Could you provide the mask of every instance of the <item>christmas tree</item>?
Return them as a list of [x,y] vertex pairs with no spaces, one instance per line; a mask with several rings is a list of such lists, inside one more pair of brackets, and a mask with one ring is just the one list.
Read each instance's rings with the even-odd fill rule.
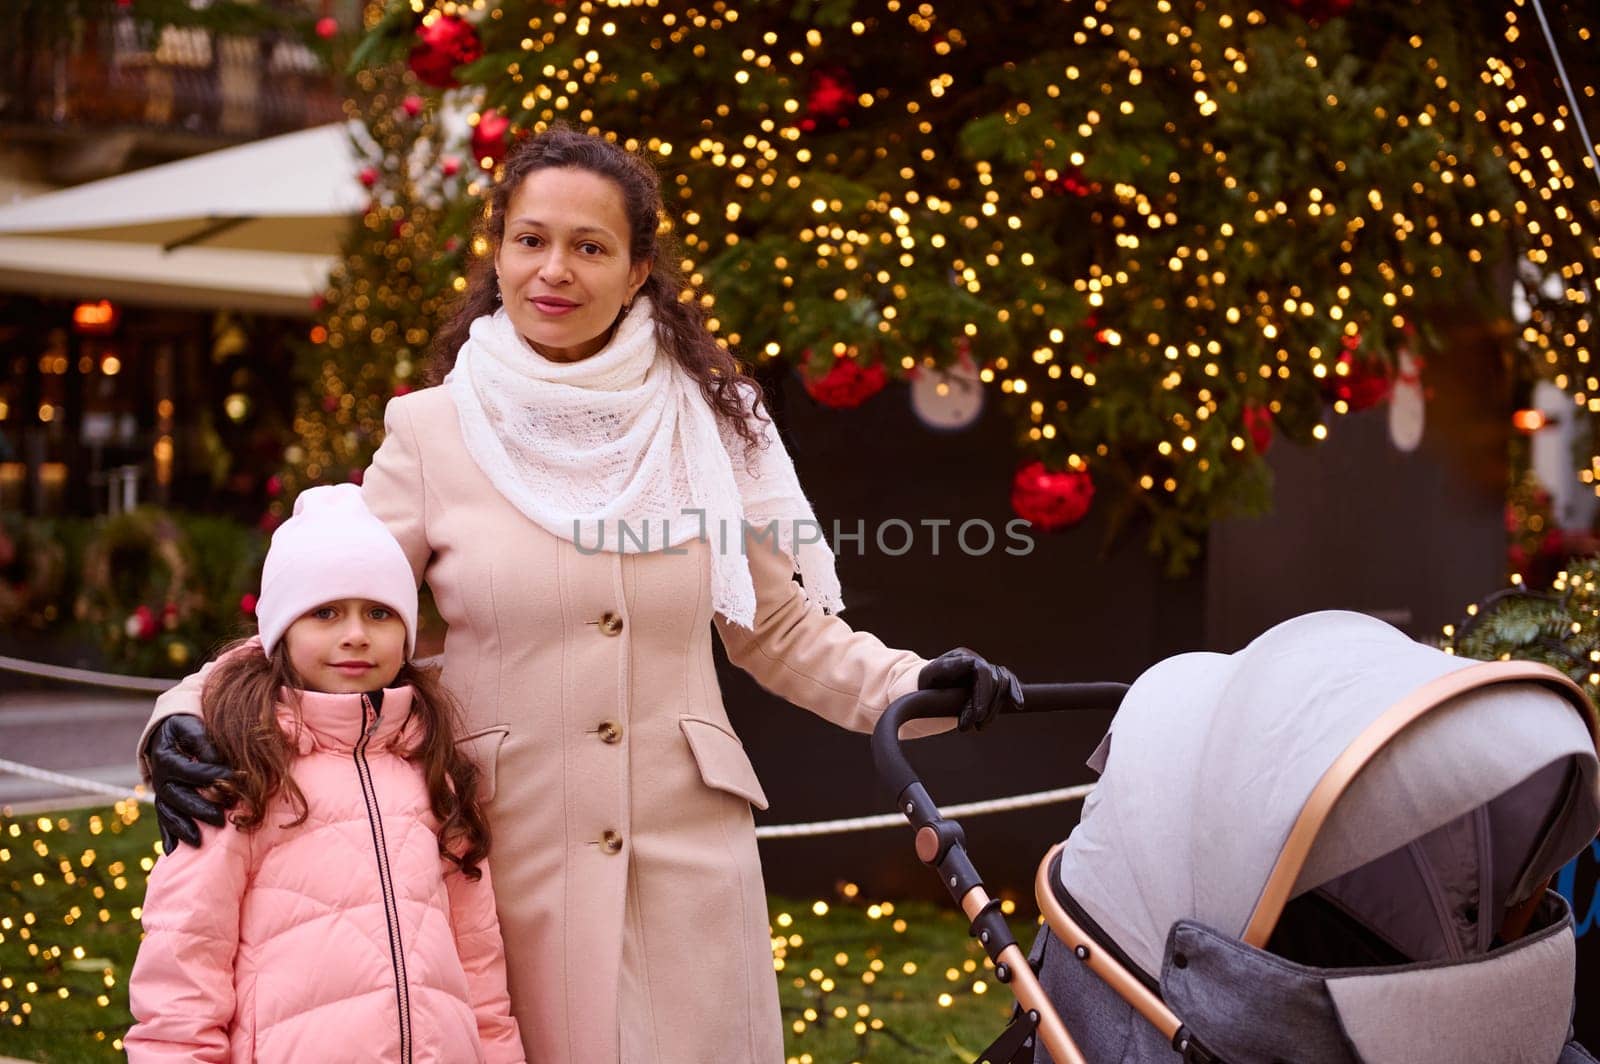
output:
[[[1448,371],[1448,353],[1433,350],[1428,311],[1476,297],[1487,316],[1504,318],[1509,300],[1494,271],[1511,261],[1533,309],[1515,342],[1526,365],[1600,410],[1591,361],[1600,189],[1530,5],[1453,5],[1440,0],[1110,3],[1106,0],[1027,0],[1003,6],[831,0],[800,4],[507,0],[499,5],[402,0],[374,19],[357,63],[408,60],[414,75],[472,109],[474,164],[492,171],[511,139],[559,121],[617,139],[660,164],[691,283],[723,340],[752,362],[786,361],[804,371],[822,401],[854,404],[893,377],[949,365],[968,352],[1015,416],[1020,450],[1016,500],[1041,516],[1081,514],[1091,496],[1114,508],[1113,529],[1141,518],[1152,546],[1178,571],[1190,563],[1211,520],[1265,508],[1271,487],[1260,453],[1276,433],[1305,444],[1325,438],[1337,416],[1384,399],[1402,346],[1428,353],[1430,366]],[[1591,13],[1554,2],[1548,12],[1582,106],[1593,107]],[[462,210],[460,274],[474,248]]]
[[400,68],[392,66],[359,71],[354,78],[354,94],[346,106],[357,123],[356,147],[366,162],[358,177],[374,194],[358,225],[353,228],[325,293],[317,298],[318,319],[297,357],[300,387],[294,437],[265,522],[270,528],[289,514],[294,494],[311,484],[358,480],[381,440],[383,408],[391,396],[404,393],[420,378],[423,359],[454,275],[439,266],[441,251],[446,262],[457,240],[443,231],[446,204],[462,202],[465,193],[449,187],[464,165],[447,154],[433,113]]

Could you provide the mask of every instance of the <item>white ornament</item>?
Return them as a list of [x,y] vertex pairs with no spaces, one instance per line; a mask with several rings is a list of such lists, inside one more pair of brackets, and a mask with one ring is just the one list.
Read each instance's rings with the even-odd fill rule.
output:
[[1412,452],[1419,446],[1424,433],[1425,419],[1425,399],[1418,360],[1406,348],[1398,352],[1398,369],[1389,404],[1389,429],[1393,444],[1400,452]]
[[1593,490],[1579,480],[1575,468],[1575,453],[1589,454],[1587,447],[1579,447],[1588,438],[1589,428],[1588,418],[1570,395],[1548,380],[1541,380],[1534,386],[1531,404],[1545,416],[1545,425],[1532,433],[1530,440],[1530,464],[1534,475],[1549,493],[1552,521],[1563,531],[1587,531],[1591,526],[1600,503]]
[[910,400],[914,413],[925,426],[936,431],[954,432],[966,429],[976,422],[984,407],[985,391],[977,370],[970,356],[964,356],[947,370],[924,367],[919,368],[911,381]]

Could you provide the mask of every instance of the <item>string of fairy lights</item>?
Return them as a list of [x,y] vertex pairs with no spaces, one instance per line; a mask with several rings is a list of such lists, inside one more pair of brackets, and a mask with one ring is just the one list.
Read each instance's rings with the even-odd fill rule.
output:
[[[1585,408],[1600,411],[1600,379],[1590,366],[1600,198],[1573,179],[1588,166],[1524,0],[1444,19],[1426,2],[1383,4],[1380,19],[1344,0],[1274,4],[1068,1],[1029,7],[1038,32],[1020,41],[1001,12],[899,0],[853,4],[836,21],[793,19],[723,1],[697,4],[408,1],[368,4],[368,24],[396,59],[447,27],[481,45],[442,98],[470,108],[474,150],[458,188],[467,208],[439,216],[457,251],[434,244],[422,253],[455,271],[438,287],[460,292],[470,255],[489,253],[470,233],[508,139],[560,120],[614,138],[660,163],[692,297],[706,305],[719,338],[753,362],[785,362],[818,374],[841,358],[882,365],[901,376],[971,355],[1014,415],[1023,452],[1127,490],[1125,506],[1151,517],[1156,548],[1181,564],[1213,517],[1266,505],[1256,429],[1313,444],[1353,407],[1338,386],[1351,376],[1392,376],[1397,350],[1443,345],[1437,325],[1509,258],[1527,271],[1532,315],[1503,340],[1523,355],[1524,372],[1550,376]],[[378,435],[381,402],[344,403],[351,361],[335,358],[341,372],[323,377],[339,425],[364,447]],[[1591,14],[1568,4],[1555,13],[1569,40],[1592,42]],[[1577,98],[1593,101],[1592,63],[1574,71]],[[323,448],[322,474],[360,466]],[[356,329],[329,321],[328,347]],[[411,378],[381,374],[371,384],[408,387]],[[383,255],[418,258],[405,238]],[[1448,372],[1447,350],[1429,366]]]

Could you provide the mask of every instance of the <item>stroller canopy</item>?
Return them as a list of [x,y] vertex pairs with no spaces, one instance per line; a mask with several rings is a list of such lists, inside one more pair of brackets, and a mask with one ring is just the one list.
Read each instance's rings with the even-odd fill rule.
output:
[[1061,878],[1066,890],[1145,973],[1159,973],[1169,929],[1180,919],[1195,920],[1235,939],[1243,935],[1294,824],[1323,775],[1376,718],[1419,687],[1456,671],[1478,666],[1470,689],[1452,696],[1386,742],[1336,801],[1296,878],[1291,897],[1319,888],[1414,960],[1457,958],[1486,951],[1504,908],[1529,898],[1600,830],[1600,773],[1591,708],[1572,688],[1495,675],[1497,670],[1414,642],[1386,623],[1355,613],[1323,612],[1281,623],[1235,654],[1195,653],[1173,657],[1151,668],[1130,688],[1092,765],[1103,773],[1062,853]]

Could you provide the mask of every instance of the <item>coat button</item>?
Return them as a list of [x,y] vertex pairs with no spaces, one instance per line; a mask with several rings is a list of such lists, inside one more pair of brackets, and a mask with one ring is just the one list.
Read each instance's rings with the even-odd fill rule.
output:
[[606,830],[602,835],[601,846],[605,853],[614,854],[620,852],[623,846],[623,838],[621,834],[613,830]]
[[601,740],[608,744],[614,744],[620,742],[623,734],[623,728],[617,723],[609,720],[601,723],[597,728],[597,732]]
[[624,625],[622,616],[608,611],[602,615],[599,624],[601,632],[608,636],[616,636],[622,632]]

